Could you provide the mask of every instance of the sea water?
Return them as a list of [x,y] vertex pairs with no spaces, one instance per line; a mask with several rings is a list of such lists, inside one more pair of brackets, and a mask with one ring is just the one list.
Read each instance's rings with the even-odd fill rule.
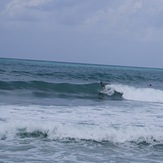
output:
[[[52,162],[65,163],[85,163],[94,162],[101,163],[134,162],[159,163],[163,162],[163,69],[148,68],[128,67],[99,65],[39,61],[25,60],[7,59],[1,58],[0,61],[0,162],[4,163],[17,162],[41,162],[54,163]],[[124,94],[120,97],[115,95],[113,99],[110,94],[99,94],[100,86],[100,81],[102,81],[107,85],[116,91]]]

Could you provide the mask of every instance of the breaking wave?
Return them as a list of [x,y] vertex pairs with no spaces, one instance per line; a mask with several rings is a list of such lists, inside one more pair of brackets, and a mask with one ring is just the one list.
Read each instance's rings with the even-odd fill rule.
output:
[[159,144],[163,145],[163,133],[161,129],[159,128],[151,128],[145,127],[147,128],[129,127],[124,129],[122,128],[118,129],[112,128],[105,129],[107,128],[100,128],[96,126],[89,127],[87,126],[80,127],[65,125],[57,124],[59,125],[46,124],[38,125],[40,126],[29,124],[25,124],[27,125],[10,126],[0,127],[0,136],[1,140],[9,139],[13,138],[17,136],[21,138],[41,138],[48,139],[54,141],[90,141],[102,143],[103,142],[108,142],[116,144],[119,143],[121,144],[126,143],[144,144],[148,145],[151,144],[156,145],[154,144]]
[[127,100],[139,101],[152,102],[158,102],[163,103],[163,90],[156,89],[154,88],[148,88],[150,87],[144,88],[137,88],[132,86],[117,84],[114,85],[114,83],[111,87],[115,90],[120,91],[118,92],[123,92],[123,98]]
[[[77,98],[90,99],[94,98],[98,98],[98,94],[100,89],[99,83],[76,84],[70,83],[52,83],[40,81],[31,81],[27,82],[23,81],[0,81],[0,90],[2,91],[6,91],[11,92],[14,90],[15,94],[18,90],[22,91],[27,92],[25,91],[31,92],[33,96],[42,97],[51,97],[68,98],[72,98],[70,97]],[[124,99],[128,100],[139,101],[154,102],[158,102],[163,103],[163,90],[156,89],[151,87],[141,88],[137,88],[132,86],[119,84],[112,84],[110,85],[106,85],[106,89],[107,88],[111,89],[107,92],[105,92],[106,95],[116,97],[120,97],[119,94]],[[113,95],[113,91],[114,93],[115,91],[114,96]]]

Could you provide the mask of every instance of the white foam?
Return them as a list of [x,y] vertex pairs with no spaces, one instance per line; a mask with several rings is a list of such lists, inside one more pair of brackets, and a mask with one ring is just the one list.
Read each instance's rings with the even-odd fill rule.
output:
[[84,107],[80,106],[76,107],[54,106],[36,106],[1,106],[1,115],[5,121],[0,121],[0,138],[2,139],[6,137],[8,139],[12,139],[20,134],[20,129],[23,129],[23,132],[32,133],[39,131],[43,133],[46,133],[48,138],[52,140],[60,140],[69,139],[81,140],[106,141],[110,141],[114,143],[136,142],[140,142],[145,141],[149,143],[152,143],[156,141],[163,143],[162,117],[159,118],[157,117],[163,115],[162,106],[156,111],[151,108],[147,113],[147,108],[134,108],[130,109],[125,106],[121,108],[117,107],[97,106],[90,106]]
[[25,132],[28,133],[33,133],[37,131],[39,131],[47,134],[47,138],[53,140],[63,140],[67,139],[84,140],[89,140],[101,142],[102,141],[109,141],[115,143],[122,143],[131,142],[140,143],[144,141],[148,143],[159,142],[159,143],[163,143],[163,132],[160,128],[142,127],[136,127],[130,126],[122,128],[115,128],[110,126],[108,127],[101,127],[85,125],[82,126],[78,125],[63,124],[55,123],[42,123],[40,122],[37,124],[26,122],[21,122],[21,124],[16,123],[13,125],[9,124],[2,127],[0,127],[0,138],[7,137],[7,139],[11,139],[15,137],[20,131],[17,129],[22,129],[26,128]]
[[161,90],[156,89],[152,88],[138,88],[131,86],[118,84],[114,84],[112,85],[108,85],[108,87],[110,87],[115,90],[119,92],[123,92],[123,98],[129,100],[139,101],[154,102],[158,102],[163,103],[163,91]]

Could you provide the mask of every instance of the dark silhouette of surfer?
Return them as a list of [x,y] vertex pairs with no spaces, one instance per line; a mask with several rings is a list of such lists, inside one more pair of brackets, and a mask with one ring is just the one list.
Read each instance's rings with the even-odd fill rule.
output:
[[105,84],[101,81],[100,83],[101,89],[102,90],[106,89],[105,88]]

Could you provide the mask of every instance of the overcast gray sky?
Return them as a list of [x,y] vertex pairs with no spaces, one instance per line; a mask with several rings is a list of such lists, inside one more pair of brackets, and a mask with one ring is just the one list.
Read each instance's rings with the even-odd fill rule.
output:
[[93,63],[130,66],[157,67],[163,67],[163,0],[0,0],[0,57],[35,59],[49,60],[70,62]]

